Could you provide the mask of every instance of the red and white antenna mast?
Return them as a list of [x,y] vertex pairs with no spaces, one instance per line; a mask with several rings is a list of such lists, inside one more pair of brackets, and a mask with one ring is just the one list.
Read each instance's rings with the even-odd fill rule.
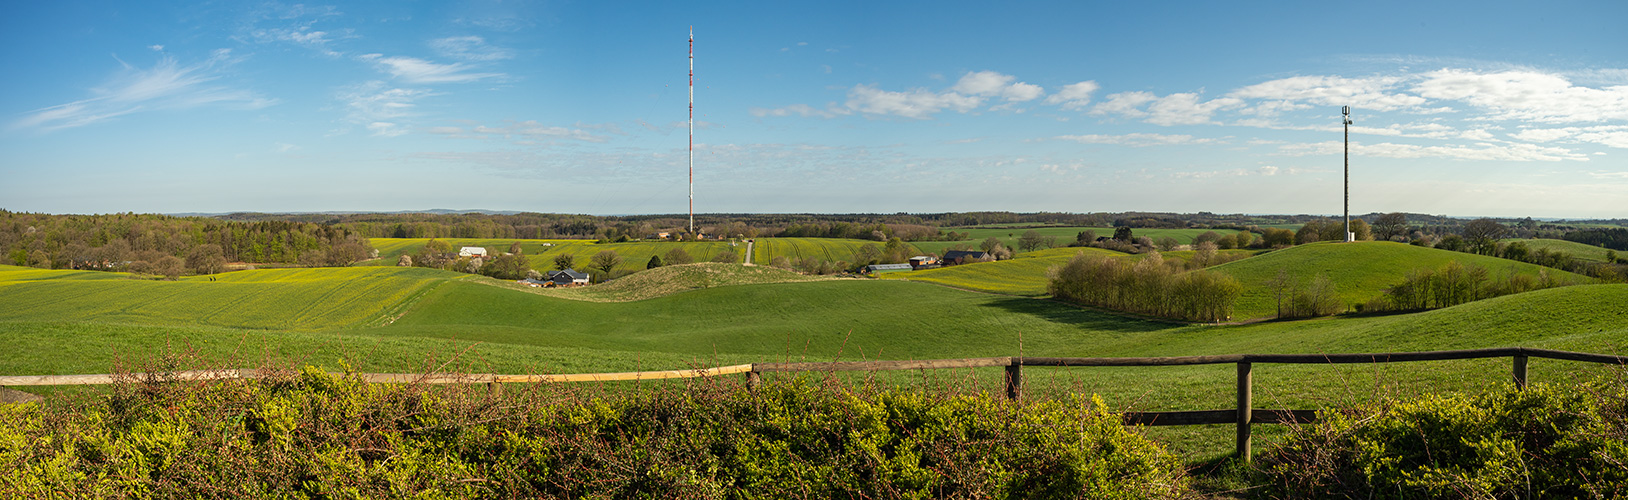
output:
[[693,179],[694,157],[694,84],[693,25],[689,34],[689,114],[688,122],[689,132],[689,231],[693,237],[695,231],[693,202],[694,194]]

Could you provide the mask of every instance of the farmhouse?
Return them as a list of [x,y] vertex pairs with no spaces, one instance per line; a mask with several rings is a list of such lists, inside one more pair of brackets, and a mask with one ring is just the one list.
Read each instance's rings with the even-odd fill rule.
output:
[[582,273],[569,268],[561,271],[549,271],[546,278],[557,286],[587,285],[590,277],[587,273]]
[[459,252],[459,257],[479,257],[483,258],[487,257],[487,250],[483,247],[470,247],[466,246],[461,248]]
[[971,251],[951,250],[945,252],[942,259],[942,265],[946,266],[988,261],[995,260],[988,253],[980,251]]

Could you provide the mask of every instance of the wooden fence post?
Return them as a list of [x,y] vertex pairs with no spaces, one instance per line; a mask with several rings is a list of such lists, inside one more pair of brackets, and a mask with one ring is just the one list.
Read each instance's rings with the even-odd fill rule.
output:
[[1021,371],[1022,365],[1015,360],[1005,368],[1006,395],[1011,400],[1016,401],[1021,399],[1021,382],[1022,376]]
[[1527,368],[1528,360],[1528,356],[1522,355],[1517,355],[1512,357],[1513,361],[1512,374],[1517,390],[1524,390],[1527,385],[1527,378],[1528,372]]
[[1252,412],[1252,367],[1250,362],[1238,362],[1237,367],[1237,440],[1236,444],[1238,457],[1245,463],[1251,462],[1251,434]]
[[760,387],[761,383],[761,379],[760,372],[754,371],[745,371],[746,379],[747,389],[754,391]]

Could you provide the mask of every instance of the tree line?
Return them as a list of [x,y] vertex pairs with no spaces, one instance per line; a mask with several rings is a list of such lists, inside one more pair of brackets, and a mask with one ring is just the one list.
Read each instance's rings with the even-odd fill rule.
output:
[[224,271],[229,262],[318,266],[343,266],[372,257],[375,252],[364,236],[343,228],[321,224],[283,221],[235,222],[203,217],[178,217],[148,214],[60,215],[21,213],[0,210],[0,244],[7,264],[53,269],[80,269],[135,272],[175,277],[185,273],[210,274]]

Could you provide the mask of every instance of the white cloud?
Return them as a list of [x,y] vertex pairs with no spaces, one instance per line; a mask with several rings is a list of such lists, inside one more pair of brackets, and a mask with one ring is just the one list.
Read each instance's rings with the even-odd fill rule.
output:
[[1171,135],[1147,133],[1133,133],[1120,135],[1070,135],[1058,136],[1057,139],[1090,144],[1108,144],[1138,147],[1193,144],[1204,144],[1220,142],[1216,139],[1208,138],[1195,138],[1190,135]]
[[1444,69],[1424,74],[1414,88],[1421,96],[1432,99],[1455,100],[1488,110],[1490,119],[1554,123],[1628,120],[1628,85],[1594,88],[1576,86],[1560,75],[1528,71],[1510,71],[1484,73],[1455,69]]
[[[1589,161],[1587,155],[1562,148],[1546,147],[1530,144],[1500,144],[1480,143],[1473,146],[1452,145],[1438,146],[1424,146],[1390,143],[1367,144],[1353,143],[1350,149],[1353,157],[1363,156],[1393,158],[1444,158],[1489,161]],[[1340,155],[1344,147],[1341,141],[1326,141],[1317,143],[1280,145],[1278,153],[1289,156]]]
[[258,109],[274,104],[274,100],[260,97],[251,92],[211,84],[222,77],[221,69],[234,63],[229,49],[218,49],[206,60],[195,65],[183,66],[173,57],[163,56],[151,68],[143,69],[126,66],[105,85],[91,90],[94,96],[86,99],[35,110],[12,124],[11,129],[35,129],[49,131],[82,126],[105,121],[115,117],[145,111],[189,108],[212,105],[241,109]]
[[848,97],[845,107],[853,111],[874,115],[894,115],[908,118],[925,119],[945,109],[964,113],[973,110],[983,102],[979,97],[962,95],[955,92],[936,93],[922,89],[914,89],[902,92],[885,91],[869,85],[858,85],[849,90]]
[[1022,82],[1013,83],[1016,77],[992,71],[968,72],[949,90],[961,94],[992,97],[1000,97],[1009,102],[1023,102],[1035,99],[1044,94],[1043,87]]
[[1509,135],[1519,140],[1533,142],[1587,142],[1600,144],[1610,147],[1628,149],[1628,125],[1612,126],[1571,127],[1547,129],[1526,129]]
[[1098,115],[1115,114],[1135,118],[1146,116],[1147,113],[1138,108],[1143,105],[1158,99],[1154,94],[1142,91],[1133,91],[1107,95],[1107,101],[1097,104],[1089,114]]
[[1060,104],[1062,108],[1072,110],[1082,109],[1089,104],[1093,93],[1101,87],[1094,81],[1083,81],[1077,83],[1066,85],[1059,91],[1045,100],[1046,104]]
[[395,77],[413,83],[466,83],[491,78],[499,78],[507,76],[501,73],[469,73],[473,66],[463,63],[440,64],[421,59],[406,57],[385,57],[380,54],[367,54],[359,57],[365,61],[373,62]]
[[1131,118],[1141,118],[1150,123],[1166,126],[1200,124],[1210,123],[1212,115],[1218,110],[1242,107],[1243,101],[1237,98],[1225,97],[1207,101],[1200,101],[1197,93],[1180,93],[1159,97],[1149,92],[1135,91],[1107,95],[1108,100],[1095,106],[1090,113],[1094,115],[1115,114]]
[[1242,99],[1257,99],[1267,101],[1260,104],[1262,114],[1267,114],[1280,110],[1304,109],[1305,105],[1297,104],[1302,101],[1322,106],[1351,106],[1355,108],[1382,111],[1388,111],[1419,106],[1428,102],[1423,97],[1387,91],[1404,81],[1401,77],[1346,78],[1337,76],[1298,76],[1270,81],[1248,86],[1232,91],[1229,96]]
[[513,51],[487,44],[483,37],[475,36],[461,36],[435,39],[429,42],[430,47],[446,57],[471,61],[492,61],[514,58]]
[[1259,174],[1265,176],[1272,176],[1276,175],[1280,171],[1279,167],[1273,166],[1262,166],[1258,168]]

